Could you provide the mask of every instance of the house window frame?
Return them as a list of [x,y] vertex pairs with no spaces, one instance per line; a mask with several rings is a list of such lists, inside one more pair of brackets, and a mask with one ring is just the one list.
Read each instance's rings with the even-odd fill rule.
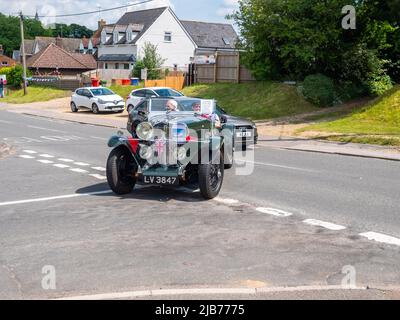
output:
[[[164,34],[164,42],[169,43],[173,42],[172,41],[172,32],[170,31],[165,31]],[[167,38],[168,36],[170,40],[167,40]]]

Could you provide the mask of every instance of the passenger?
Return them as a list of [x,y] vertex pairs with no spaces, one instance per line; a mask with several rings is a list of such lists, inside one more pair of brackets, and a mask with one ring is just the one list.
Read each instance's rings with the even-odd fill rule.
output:
[[172,99],[167,101],[166,106],[167,111],[171,112],[175,112],[179,111],[178,106],[178,104],[176,100],[175,100]]

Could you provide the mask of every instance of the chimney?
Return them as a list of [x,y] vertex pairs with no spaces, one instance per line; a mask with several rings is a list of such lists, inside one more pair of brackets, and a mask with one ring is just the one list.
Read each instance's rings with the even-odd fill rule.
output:
[[0,43],[0,55],[3,55],[4,51],[3,52],[3,47]]
[[62,48],[62,38],[59,36],[57,36],[56,39],[56,45],[61,48]]
[[99,21],[98,22],[98,30],[102,29],[103,26],[106,25],[106,21],[102,19]]

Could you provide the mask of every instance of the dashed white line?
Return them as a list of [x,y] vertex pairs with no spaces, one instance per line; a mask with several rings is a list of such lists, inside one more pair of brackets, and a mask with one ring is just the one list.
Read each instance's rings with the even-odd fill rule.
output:
[[74,169],[69,169],[70,171],[78,173],[89,173],[87,172],[89,171],[78,168],[72,168]]
[[104,172],[106,171],[106,168],[102,167],[92,167],[93,170]]
[[75,165],[82,166],[89,166],[89,164],[88,163],[80,162],[74,162]]
[[269,163],[262,162],[252,161],[245,160],[235,159],[235,162],[242,163],[248,163],[256,165],[267,166],[293,170],[299,171],[310,172],[320,172],[316,170],[302,168],[296,167],[287,166]]
[[400,239],[387,235],[379,233],[373,232],[367,232],[365,233],[361,233],[358,235],[365,237],[370,240],[373,240],[378,242],[383,243],[400,246]]
[[20,158],[29,159],[34,159],[35,157],[28,155],[19,155]]
[[91,174],[89,175],[95,178],[100,180],[104,180],[107,179],[106,176],[101,175],[97,174]]
[[65,199],[80,197],[95,195],[108,194],[113,192],[110,190],[105,190],[103,191],[95,192],[78,194],[78,193],[66,195],[49,197],[32,199],[20,200],[16,201],[0,202],[0,206],[6,206],[13,205],[30,203],[48,201],[54,200]]
[[37,154],[37,152],[32,150],[23,150],[24,153],[33,154]]
[[66,133],[66,131],[64,131],[53,129],[46,128],[37,126],[29,125],[27,127],[35,129],[37,129],[53,132],[57,132]]
[[68,163],[74,162],[74,160],[70,159],[62,158],[60,158],[57,160]]
[[279,209],[271,208],[267,208],[260,207],[256,208],[257,211],[263,213],[280,217],[288,217],[293,215],[292,213],[288,212]]
[[45,164],[51,164],[55,162],[48,160],[47,160],[36,160],[39,162]]
[[70,166],[69,165],[61,164],[54,164],[53,166],[55,167],[64,169],[65,168],[70,168]]
[[54,158],[54,156],[47,154],[41,154],[38,156],[45,158]]
[[337,231],[343,230],[347,228],[346,227],[328,222],[323,221],[314,219],[307,219],[303,221],[306,224],[323,227],[330,230]]
[[216,201],[224,204],[230,205],[239,203],[239,201],[238,200],[225,198],[224,198],[217,197],[213,199]]

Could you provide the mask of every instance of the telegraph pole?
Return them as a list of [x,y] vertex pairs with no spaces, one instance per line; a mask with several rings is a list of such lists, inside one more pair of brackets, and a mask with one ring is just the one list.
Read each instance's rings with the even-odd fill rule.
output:
[[25,55],[24,36],[24,32],[23,17],[22,10],[20,13],[20,20],[21,38],[21,45],[22,53],[23,71],[23,83],[24,95],[28,94],[27,93],[26,82],[26,59]]

